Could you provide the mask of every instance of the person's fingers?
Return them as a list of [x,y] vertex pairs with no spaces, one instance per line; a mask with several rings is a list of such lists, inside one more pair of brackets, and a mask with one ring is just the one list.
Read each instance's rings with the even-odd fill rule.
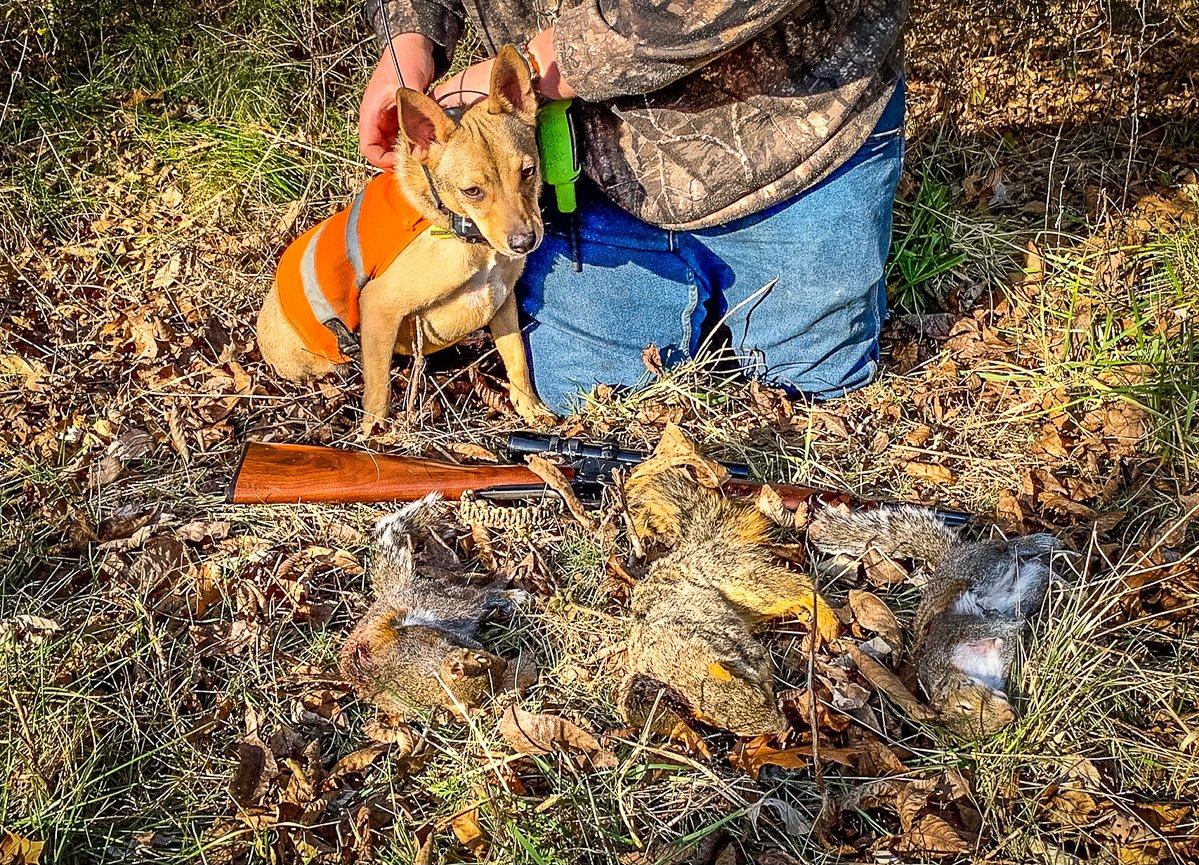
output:
[[381,168],[390,168],[394,163],[394,130],[389,135],[383,131],[378,123],[368,124],[364,127],[360,125],[359,136],[359,151],[372,164]]
[[387,170],[394,166],[395,158],[394,150],[379,143],[360,143],[360,152],[371,164],[379,168]]
[[394,162],[393,148],[398,127],[394,97],[394,90],[390,95],[373,80],[364,94],[360,108],[358,129],[360,153],[370,162],[378,167],[389,168]]

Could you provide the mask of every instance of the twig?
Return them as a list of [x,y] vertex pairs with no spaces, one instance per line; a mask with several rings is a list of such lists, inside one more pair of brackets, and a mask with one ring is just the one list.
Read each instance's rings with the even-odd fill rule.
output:
[[816,784],[823,804],[826,799],[826,784],[820,759],[817,699],[814,670],[816,647],[819,637],[815,611],[819,610],[818,574],[816,569],[811,569],[812,595],[812,628],[808,635],[808,659],[807,680],[809,696],[809,723],[812,740],[812,752]]
[[635,555],[640,560],[645,559],[645,549],[629,511],[624,490],[624,471],[618,470],[613,472],[613,481],[612,488],[626,528],[626,532]]
[[414,333],[412,347],[412,362],[407,389],[405,408],[405,418],[410,424],[414,420],[415,408],[418,395],[419,383],[424,373],[425,361],[423,350],[423,333],[421,316],[417,315],[413,320]]

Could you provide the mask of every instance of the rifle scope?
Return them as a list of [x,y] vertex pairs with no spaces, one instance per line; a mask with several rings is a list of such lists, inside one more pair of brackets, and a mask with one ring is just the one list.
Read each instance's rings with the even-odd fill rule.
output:
[[[514,459],[530,454],[554,454],[563,456],[570,460],[599,460],[634,465],[645,461],[650,456],[647,452],[623,449],[611,442],[588,442],[580,438],[541,434],[533,432],[510,433],[506,441],[506,447],[510,457]],[[746,479],[750,477],[749,465],[737,463],[721,463],[729,472],[732,477]]]

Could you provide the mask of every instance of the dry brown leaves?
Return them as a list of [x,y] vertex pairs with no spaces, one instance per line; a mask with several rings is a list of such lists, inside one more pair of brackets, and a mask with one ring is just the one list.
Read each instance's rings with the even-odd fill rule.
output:
[[486,856],[490,843],[490,837],[480,822],[478,808],[473,808],[457,815],[451,820],[451,829],[458,840],[477,860],[483,860]]
[[851,645],[848,649],[848,654],[857,669],[872,686],[887,697],[904,711],[912,720],[923,721],[933,720],[937,715],[913,695],[900,679],[883,664],[861,649]]
[[858,629],[876,633],[886,641],[892,652],[897,656],[901,653],[903,642],[899,624],[894,614],[884,601],[871,592],[852,588],[848,595],[848,608],[853,617],[853,622]]
[[936,858],[958,856],[973,851],[978,843],[982,827],[982,818],[973,802],[973,795],[967,780],[957,770],[948,770],[940,774],[914,778],[887,778],[866,782],[842,797],[838,803],[842,810],[870,811],[880,809],[893,813],[898,819],[899,831],[870,841],[868,847],[871,852],[890,851],[897,854]]
[[788,770],[808,769],[817,759],[823,764],[833,763],[845,767],[859,777],[876,777],[906,772],[906,767],[893,749],[872,735],[866,733],[847,736],[848,744],[838,746],[824,742],[815,750],[809,741],[805,744],[783,748],[777,746],[770,737],[758,737],[739,741],[729,756],[730,765],[757,780],[766,765]]
[[[403,771],[412,771],[421,757],[421,741],[410,733],[396,730],[391,742],[372,744],[341,756],[328,771],[319,740],[306,738],[296,729],[279,724],[265,740],[259,732],[260,717],[252,710],[246,712],[248,731],[236,747],[236,764],[227,788],[237,811],[235,819],[218,821],[206,835],[217,845],[220,861],[231,861],[247,853],[253,843],[252,834],[237,830],[240,826],[257,834],[269,829],[273,854],[287,861],[341,862],[346,852],[345,840],[354,837],[354,853],[364,859],[370,859],[378,830],[390,823],[391,809],[360,795],[371,776],[389,762]],[[343,804],[358,797],[359,804],[347,810]]]
[[618,764],[615,755],[601,744],[594,736],[572,722],[558,716],[545,713],[535,714],[511,704],[505,711],[499,723],[499,733],[505,741],[520,754],[549,754],[574,752],[585,757],[592,767],[599,769],[612,768]]
[[1168,862],[1190,861],[1199,855],[1199,809],[1189,801],[1133,802],[1082,788],[1076,784],[1052,786],[1039,797],[1038,804],[1044,818],[1059,829],[1062,838],[1082,845],[1096,855],[1113,855],[1119,862],[1131,865],[1161,865]]
[[38,840],[33,840],[9,831],[2,831],[0,835],[0,865],[38,865],[45,842]]

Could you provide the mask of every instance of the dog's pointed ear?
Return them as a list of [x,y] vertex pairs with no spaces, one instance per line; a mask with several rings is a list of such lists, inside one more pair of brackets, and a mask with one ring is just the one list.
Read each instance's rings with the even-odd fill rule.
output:
[[506,44],[501,48],[494,61],[492,68],[488,109],[491,114],[511,113],[530,125],[534,125],[536,121],[537,103],[528,65],[512,44]]
[[396,99],[400,133],[408,143],[412,153],[421,163],[426,160],[434,144],[444,144],[452,132],[456,129],[456,125],[435,101],[423,93],[407,88],[399,88]]

